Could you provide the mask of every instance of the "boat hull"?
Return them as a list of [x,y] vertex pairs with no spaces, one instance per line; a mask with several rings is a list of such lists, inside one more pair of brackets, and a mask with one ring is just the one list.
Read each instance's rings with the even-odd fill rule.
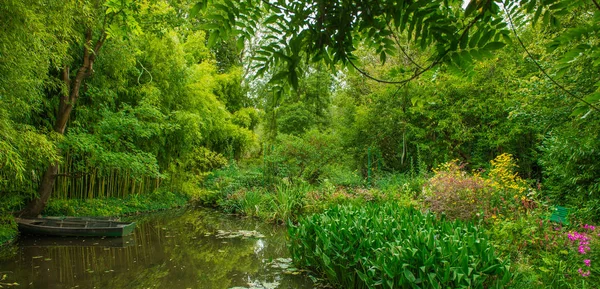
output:
[[19,229],[22,233],[39,235],[58,236],[102,237],[119,237],[128,235],[133,233],[135,226],[135,222],[129,223],[124,222],[106,221],[76,220],[71,220],[67,221],[54,219],[41,219],[16,219]]

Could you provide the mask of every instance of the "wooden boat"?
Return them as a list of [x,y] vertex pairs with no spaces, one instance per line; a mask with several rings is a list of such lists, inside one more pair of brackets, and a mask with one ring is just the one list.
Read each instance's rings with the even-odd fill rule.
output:
[[69,236],[98,237],[105,236],[116,237],[125,236],[133,233],[135,226],[135,222],[122,222],[107,220],[95,220],[87,218],[78,219],[70,218],[61,219],[53,218],[38,218],[28,219],[16,218],[20,232],[29,234],[59,236]]

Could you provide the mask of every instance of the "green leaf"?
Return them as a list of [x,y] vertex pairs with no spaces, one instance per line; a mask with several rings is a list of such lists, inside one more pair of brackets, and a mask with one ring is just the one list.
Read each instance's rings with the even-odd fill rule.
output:
[[481,34],[481,30],[477,30],[473,35],[470,40],[469,44],[469,48],[475,48],[479,39]]
[[245,42],[245,37],[242,36],[241,38],[240,36],[236,42],[236,46],[239,51],[240,51],[244,48]]
[[210,34],[207,45],[209,47],[214,47],[214,46],[216,42],[219,37],[220,31],[218,30],[212,30]]
[[539,18],[540,17],[543,10],[543,6],[541,4],[537,9],[532,20],[532,24],[536,24],[538,22]]
[[201,2],[197,2],[190,10],[190,16],[192,17],[196,17],[198,14],[201,9],[202,11],[203,3]]
[[283,79],[288,78],[289,71],[281,71],[273,76],[269,82],[271,82],[271,83],[279,81]]
[[404,270],[404,275],[407,280],[412,283],[414,283],[416,280],[416,278],[412,272],[406,268]]
[[466,19],[473,11],[475,11],[478,5],[477,4],[478,1],[476,0],[471,0],[467,6],[464,14]]
[[276,22],[279,18],[279,16],[277,15],[273,15],[269,16],[269,17],[265,19],[264,23],[265,25],[267,24],[271,24]]
[[588,95],[584,98],[587,102],[592,103],[599,101],[600,101],[600,91],[599,93],[598,91]]
[[477,47],[483,47],[487,42],[493,35],[494,33],[491,31],[484,31],[482,35],[477,43]]
[[386,53],[383,51],[381,51],[380,56],[380,60],[382,64],[385,64],[386,60]]
[[486,44],[483,49],[490,51],[493,50],[497,50],[502,48],[507,44],[503,42],[490,42]]

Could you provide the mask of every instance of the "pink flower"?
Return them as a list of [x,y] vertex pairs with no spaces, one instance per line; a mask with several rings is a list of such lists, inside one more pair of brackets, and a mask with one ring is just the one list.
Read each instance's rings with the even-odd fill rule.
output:
[[589,267],[591,266],[591,260],[590,259],[586,259],[582,261],[584,262],[584,264]]
[[590,247],[588,246],[586,246],[582,244],[578,246],[578,252],[581,254],[586,254],[590,249]]
[[589,229],[587,230],[593,231],[595,230],[595,226],[590,225],[586,224],[582,227],[585,229]]
[[588,269],[585,273],[580,267],[578,270],[578,272],[582,277],[586,277],[590,276],[590,272]]

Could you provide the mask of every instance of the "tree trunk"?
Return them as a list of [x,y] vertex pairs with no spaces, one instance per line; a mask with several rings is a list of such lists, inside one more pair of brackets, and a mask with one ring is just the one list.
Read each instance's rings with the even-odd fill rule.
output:
[[[92,31],[88,28],[85,38],[83,63],[77,72],[72,82],[70,78],[69,68],[66,65],[63,69],[62,79],[67,89],[60,97],[60,102],[55,125],[54,126],[54,131],[61,134],[64,134],[68,120],[75,104],[80,95],[80,89],[84,80],[91,76],[95,59],[106,38],[106,33],[102,32],[100,37],[96,42],[92,50]],[[38,195],[30,201],[26,208],[19,213],[20,216],[29,217],[35,217],[41,214],[47,203],[53,190],[58,170],[58,163],[51,163],[42,177],[38,191]]]

